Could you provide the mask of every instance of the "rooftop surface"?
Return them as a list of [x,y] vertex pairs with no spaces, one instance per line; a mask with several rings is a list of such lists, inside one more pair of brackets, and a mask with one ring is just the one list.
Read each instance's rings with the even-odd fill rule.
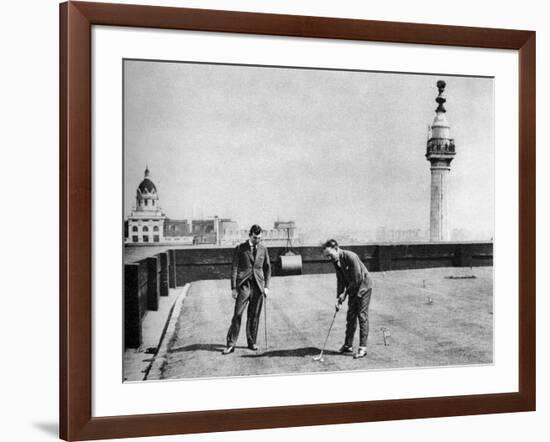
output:
[[[320,352],[334,313],[336,279],[334,274],[273,277],[267,304],[268,348],[265,347],[263,311],[258,336],[259,352],[246,349],[245,324],[245,313],[236,351],[228,356],[221,356],[235,301],[231,297],[229,280],[206,280],[192,283],[178,317],[174,335],[170,337],[165,363],[161,371],[161,378],[166,379],[302,373],[478,364],[490,364],[493,360],[493,267],[475,267],[471,268],[443,268],[372,273],[375,282],[369,311],[370,331],[366,358],[355,360],[352,356],[336,353],[344,338],[347,305],[338,313],[325,350],[324,363],[313,360]],[[385,344],[383,329],[387,329]]]

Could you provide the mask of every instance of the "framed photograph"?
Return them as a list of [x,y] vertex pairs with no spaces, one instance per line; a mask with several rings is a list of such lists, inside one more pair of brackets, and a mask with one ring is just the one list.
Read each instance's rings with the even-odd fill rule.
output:
[[70,2],[60,5],[60,319],[60,437],[68,441],[525,411],[535,410],[535,32],[525,31],[129,5]]

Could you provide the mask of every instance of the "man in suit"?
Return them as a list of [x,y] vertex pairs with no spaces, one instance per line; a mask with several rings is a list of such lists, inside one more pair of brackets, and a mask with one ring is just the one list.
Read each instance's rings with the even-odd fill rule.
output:
[[234,252],[232,263],[231,284],[232,297],[236,300],[233,317],[227,335],[227,345],[222,354],[227,355],[234,351],[239,334],[242,316],[248,304],[247,315],[246,333],[248,348],[257,352],[258,348],[256,342],[260,316],[263,303],[263,297],[268,295],[271,272],[270,261],[267,249],[261,243],[262,228],[256,224],[250,228],[248,241],[237,246]]
[[367,356],[366,348],[369,330],[368,312],[373,286],[373,282],[366,267],[357,254],[340,248],[336,240],[330,239],[323,244],[323,254],[332,261],[336,271],[337,281],[337,300],[336,309],[339,310],[347,295],[348,298],[348,306],[346,331],[344,344],[339,351],[345,354],[353,354],[353,341],[356,328],[359,321],[359,346],[353,357],[357,359]]

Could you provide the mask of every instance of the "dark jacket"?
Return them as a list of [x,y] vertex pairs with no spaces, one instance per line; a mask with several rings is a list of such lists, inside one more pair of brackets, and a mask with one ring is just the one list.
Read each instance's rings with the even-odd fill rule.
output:
[[232,263],[231,284],[231,288],[235,289],[239,287],[246,281],[253,276],[259,288],[263,291],[264,287],[268,288],[271,275],[271,269],[269,255],[266,247],[260,244],[257,245],[256,258],[254,259],[249,240],[235,247]]
[[348,296],[361,296],[373,287],[373,282],[365,265],[361,260],[358,255],[350,251],[341,249],[340,258],[339,260],[340,266],[335,262],[333,262],[336,271],[337,279],[337,295],[342,294],[346,288]]

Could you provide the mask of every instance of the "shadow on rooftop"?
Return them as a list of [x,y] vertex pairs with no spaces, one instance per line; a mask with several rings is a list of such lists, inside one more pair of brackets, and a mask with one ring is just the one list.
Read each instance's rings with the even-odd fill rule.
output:
[[[220,352],[227,346],[224,344],[192,344],[187,346],[179,347],[175,347],[170,350],[170,353],[178,353],[194,351],[205,351],[216,352]],[[235,349],[243,349],[248,348],[243,346],[236,346]]]
[[[314,347],[303,347],[305,348],[288,349],[276,350],[260,352],[256,354],[249,354],[240,356],[243,358],[249,358],[272,357],[296,357],[317,356],[321,353],[321,349]],[[343,355],[337,351],[325,350],[323,354],[326,355]]]

